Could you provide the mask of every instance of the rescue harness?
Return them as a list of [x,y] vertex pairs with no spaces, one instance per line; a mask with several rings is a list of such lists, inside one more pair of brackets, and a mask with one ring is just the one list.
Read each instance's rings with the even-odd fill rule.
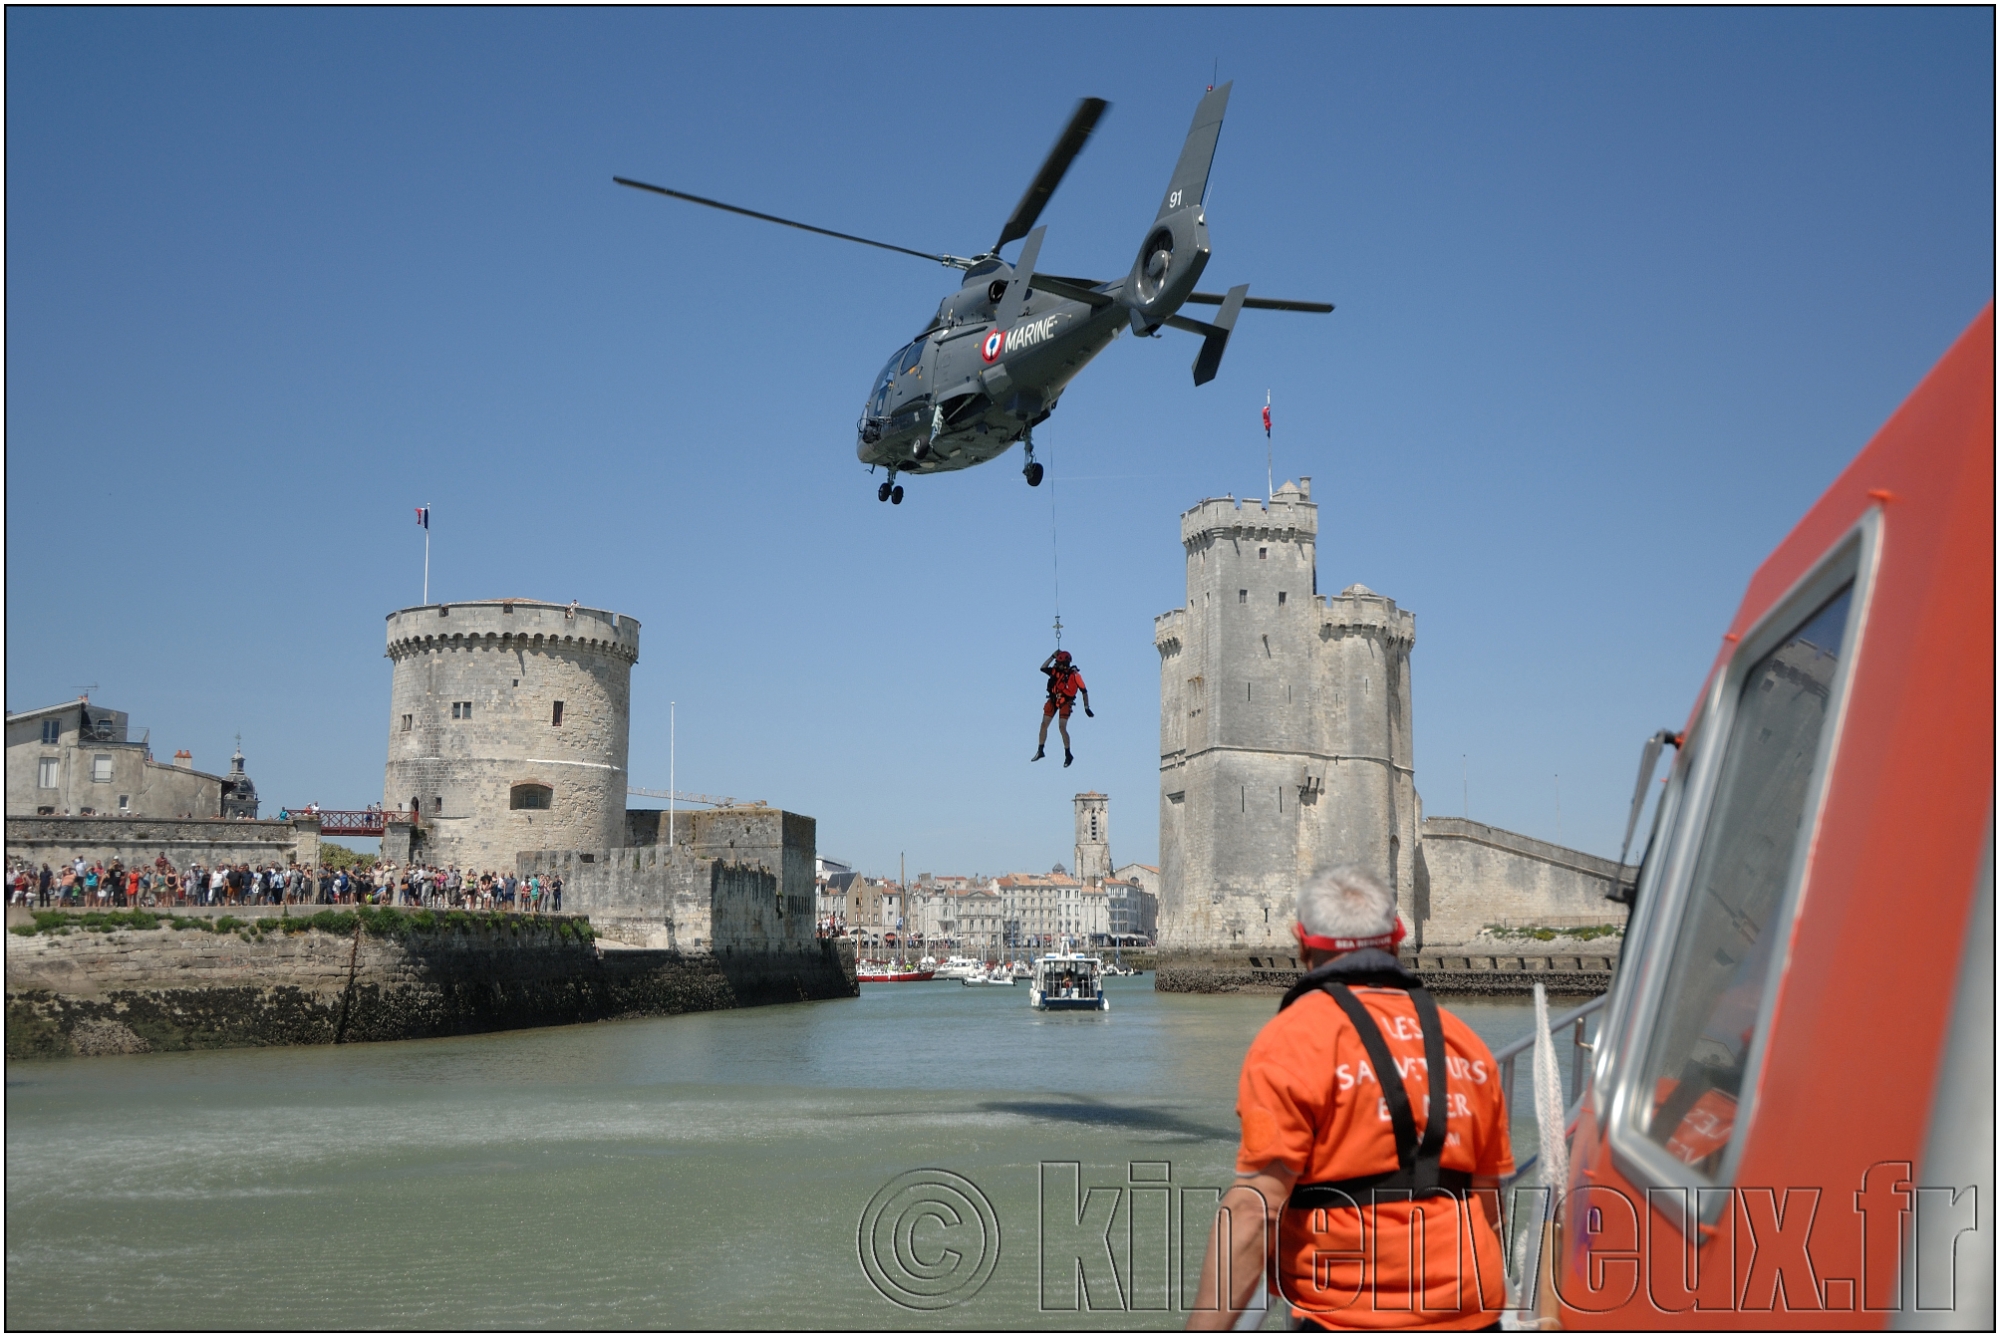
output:
[[[1394,957],[1377,949],[1362,949],[1310,973],[1284,997],[1280,1010],[1308,992],[1323,990],[1337,1004],[1357,1032],[1380,1086],[1394,1132],[1398,1163],[1394,1170],[1340,1180],[1296,1184],[1287,1203],[1292,1209],[1349,1208],[1372,1205],[1380,1191],[1429,1196],[1441,1191],[1461,1197],[1471,1189],[1472,1175],[1440,1166],[1448,1122],[1448,1074],[1441,1021],[1434,998]],[[1417,1132],[1408,1091],[1377,1022],[1340,976],[1349,976],[1359,983],[1406,990],[1415,1008],[1421,1033],[1429,1087],[1427,1118],[1421,1138]]]

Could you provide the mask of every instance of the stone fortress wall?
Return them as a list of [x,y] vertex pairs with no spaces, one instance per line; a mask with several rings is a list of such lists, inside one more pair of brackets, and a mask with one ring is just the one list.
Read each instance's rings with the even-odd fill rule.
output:
[[742,807],[675,813],[671,845],[664,811],[636,810],[628,814],[630,843],[604,849],[523,851],[516,860],[519,874],[562,875],[565,911],[586,915],[603,941],[634,947],[718,955],[752,952],[818,952],[814,906],[816,824],[812,818],[769,807]]
[[58,867],[77,858],[109,865],[115,858],[129,868],[147,866],[163,853],[178,870],[198,861],[204,868],[240,863],[262,868],[270,863],[315,865],[320,857],[320,828],[317,819],[303,816],[292,820],[252,820],[91,817],[62,818],[9,816],[6,823],[5,856]]
[[[624,840],[631,669],[638,659],[640,623],[620,613],[527,600],[490,600],[406,608],[387,617],[387,654],[394,664],[383,804],[393,811],[415,801],[421,812],[410,857],[435,864],[506,872],[521,849],[594,849],[620,845]],[[546,791],[547,807],[529,806],[536,791]]]
[[[1625,907],[1607,898],[1621,879],[1617,862],[1466,819],[1447,817],[1426,817],[1417,873],[1416,919],[1425,948],[1462,946],[1497,937],[1488,929],[1573,929],[1623,922]],[[1622,882],[1629,886],[1637,872],[1630,865],[1622,871]]]
[[[1279,986],[1296,977],[1295,890],[1316,872],[1344,862],[1361,865],[1392,887],[1410,937],[1404,953],[1493,941],[1485,925],[1560,928],[1623,922],[1623,907],[1602,898],[1616,874],[1611,862],[1474,823],[1424,817],[1414,781],[1412,655],[1414,614],[1360,584],[1328,597],[1316,591],[1317,510],[1304,477],[1277,489],[1268,503],[1206,499],[1180,517],[1188,602],[1155,619],[1155,644],[1161,658],[1161,878],[1158,987],[1171,990]],[[1610,964],[1595,955],[1574,977],[1588,985]],[[1551,944],[1530,938],[1519,950],[1548,952]]]

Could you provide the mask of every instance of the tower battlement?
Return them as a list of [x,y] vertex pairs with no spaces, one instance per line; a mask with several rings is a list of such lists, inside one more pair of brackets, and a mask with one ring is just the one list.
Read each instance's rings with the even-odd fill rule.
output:
[[1219,541],[1224,539],[1247,540],[1264,539],[1287,543],[1301,538],[1311,542],[1317,535],[1317,507],[1310,499],[1310,476],[1296,483],[1288,482],[1275,491],[1268,504],[1231,497],[1205,499],[1181,516],[1182,544],[1191,551],[1197,543]]

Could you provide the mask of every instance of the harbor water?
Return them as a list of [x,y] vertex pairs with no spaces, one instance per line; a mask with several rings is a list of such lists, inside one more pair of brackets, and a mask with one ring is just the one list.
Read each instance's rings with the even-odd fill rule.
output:
[[[1218,1188],[1228,1184],[1236,1138],[1234,1083],[1247,1042],[1275,1009],[1275,997],[1158,995],[1144,978],[1108,980],[1108,1013],[1035,1014],[1024,987],[975,989],[945,982],[865,986],[857,999],[430,1041],[8,1063],[6,1113],[6,1319],[12,1328],[560,1327],[1178,1328]],[[1445,1000],[1495,1048],[1529,1032],[1527,1000]],[[1534,1150],[1532,1123],[1516,1121],[1516,1156]]]

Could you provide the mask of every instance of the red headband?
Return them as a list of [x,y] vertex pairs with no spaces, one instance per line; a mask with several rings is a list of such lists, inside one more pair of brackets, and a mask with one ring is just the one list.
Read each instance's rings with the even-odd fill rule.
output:
[[1393,952],[1407,934],[1399,916],[1389,933],[1359,938],[1336,937],[1308,934],[1302,924],[1295,925],[1295,935],[1303,948],[1318,951],[1341,953],[1366,948],[1376,948]]

